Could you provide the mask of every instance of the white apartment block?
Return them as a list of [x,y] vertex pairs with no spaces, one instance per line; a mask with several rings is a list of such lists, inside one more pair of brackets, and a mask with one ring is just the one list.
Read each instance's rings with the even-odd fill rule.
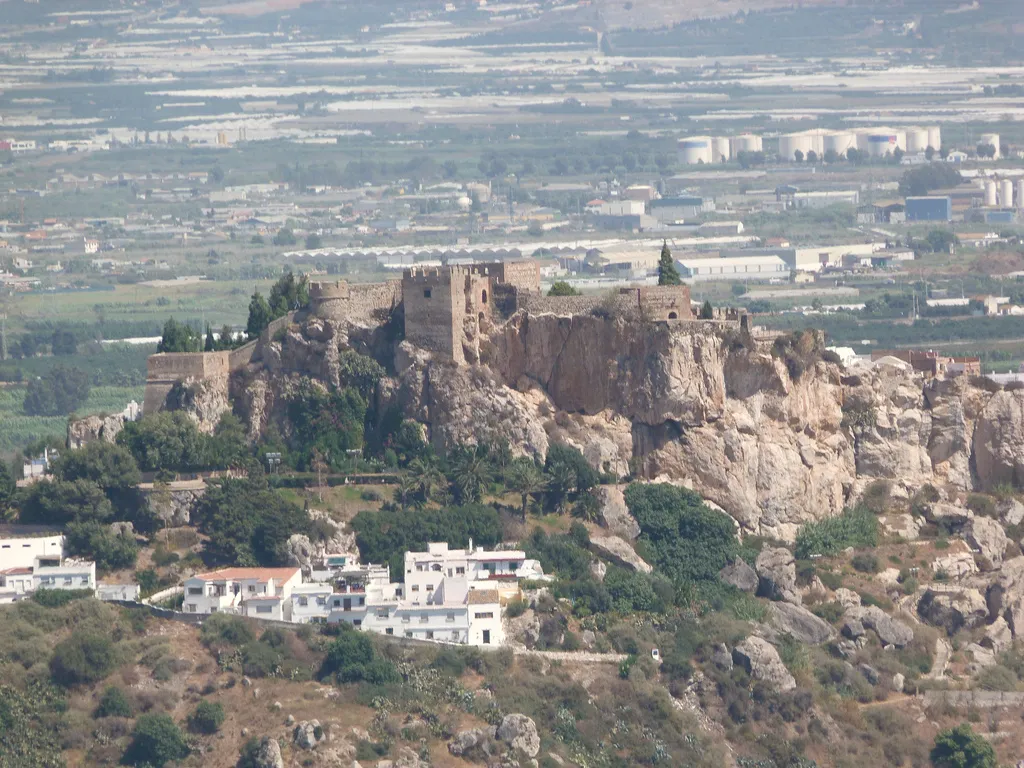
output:
[[284,568],[228,568],[193,576],[184,582],[183,611],[188,613],[209,614],[221,612],[237,614],[266,619],[290,620],[290,597],[292,589],[301,584],[301,570],[296,567]]
[[96,590],[96,567],[95,562],[68,558],[56,565],[41,565],[33,570],[33,589]]

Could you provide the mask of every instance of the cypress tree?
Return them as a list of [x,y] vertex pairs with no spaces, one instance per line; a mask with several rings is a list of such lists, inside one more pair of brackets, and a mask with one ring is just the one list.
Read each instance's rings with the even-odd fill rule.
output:
[[672,257],[670,250],[667,245],[667,241],[664,241],[658,268],[659,279],[657,284],[662,285],[681,285],[682,281],[681,277]]

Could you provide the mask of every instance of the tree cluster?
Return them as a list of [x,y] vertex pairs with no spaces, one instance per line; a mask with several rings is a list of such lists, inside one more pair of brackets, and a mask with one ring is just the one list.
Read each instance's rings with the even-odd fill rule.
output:
[[272,286],[269,299],[265,298],[258,290],[254,292],[249,305],[249,312],[246,330],[249,339],[256,339],[272,321],[284,316],[290,311],[302,309],[309,305],[308,281],[305,275],[297,278],[290,270]]
[[33,379],[28,384],[23,404],[23,409],[27,416],[60,416],[72,413],[84,404],[88,397],[91,387],[88,375],[79,368],[56,365],[41,376]]

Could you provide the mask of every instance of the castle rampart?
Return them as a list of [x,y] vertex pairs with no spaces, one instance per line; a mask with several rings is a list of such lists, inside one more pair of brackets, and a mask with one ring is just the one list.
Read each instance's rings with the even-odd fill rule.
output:
[[222,379],[226,384],[231,368],[230,357],[232,353],[227,351],[203,353],[160,353],[150,356],[147,360],[147,378],[143,410],[143,414],[150,414],[161,410],[168,394],[176,382],[188,379],[205,380],[215,380]]

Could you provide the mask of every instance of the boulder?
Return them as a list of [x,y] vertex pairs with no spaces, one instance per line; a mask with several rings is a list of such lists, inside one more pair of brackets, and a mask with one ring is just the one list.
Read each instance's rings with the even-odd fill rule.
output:
[[841,631],[844,637],[855,640],[865,635],[867,631],[860,620],[851,618],[846,620],[843,625]]
[[926,507],[925,514],[927,521],[936,524],[941,524],[950,529],[958,529],[967,524],[974,516],[969,509],[945,502],[936,502]]
[[859,594],[854,591],[844,587],[840,587],[834,591],[836,600],[846,611],[852,608],[859,608],[861,605],[861,599]]
[[712,661],[716,666],[725,671],[730,671],[734,668],[734,663],[732,655],[729,651],[727,646],[723,643],[719,643],[714,647],[712,655]]
[[901,673],[897,673],[893,675],[891,683],[893,690],[898,693],[903,692],[904,687],[905,683],[905,676]]
[[766,547],[759,553],[755,563],[755,568],[759,578],[757,595],[771,599],[784,601],[796,604],[801,604],[802,600],[796,585],[796,573],[794,556],[789,549]]
[[1012,645],[1013,639],[1010,627],[1006,619],[1000,616],[993,623],[986,627],[984,637],[981,641],[982,646],[990,649],[996,653],[1001,653],[1006,650]]
[[958,552],[944,555],[935,559],[932,564],[931,569],[933,573],[938,574],[943,573],[950,578],[958,580],[978,572],[977,564],[974,556],[968,552]]
[[326,735],[317,719],[309,721],[302,721],[297,724],[293,731],[293,741],[299,749],[310,750],[315,749],[320,743],[326,739]]
[[590,548],[597,554],[623,567],[642,573],[651,573],[654,569],[641,558],[627,541],[617,536],[592,536],[590,540]]
[[880,676],[877,670],[869,665],[863,663],[858,665],[858,669],[867,681],[873,686],[878,684],[880,680]]
[[892,513],[880,517],[879,522],[886,533],[891,536],[898,536],[907,541],[913,541],[918,539],[920,530],[921,520],[908,513]]
[[531,758],[536,757],[540,749],[540,740],[535,723],[532,719],[522,714],[509,714],[504,717],[496,732],[497,737],[509,744],[512,749],[519,751]]
[[285,768],[280,746],[277,740],[270,737],[263,737],[255,754],[253,764],[253,768]]
[[595,559],[591,562],[590,567],[591,573],[598,582],[603,582],[607,571],[607,565],[604,561]]
[[719,572],[719,578],[724,582],[731,585],[740,590],[746,592],[753,592],[757,589],[759,581],[757,573],[746,562],[738,558]]
[[855,617],[867,628],[874,630],[880,641],[885,645],[891,645],[902,647],[910,643],[914,638],[913,630],[903,622],[890,616],[877,606],[870,606],[866,608],[861,608]]
[[455,735],[452,740],[448,742],[448,749],[451,754],[458,757],[470,754],[478,748],[486,755],[490,754],[488,747],[490,741],[495,738],[497,729],[494,725],[486,728],[481,728],[462,731]]
[[1003,561],[1004,552],[1009,541],[1001,525],[995,520],[985,517],[974,517],[965,528],[965,537],[968,543],[979,552],[978,564],[981,569],[987,571],[999,569]]
[[611,533],[630,541],[635,540],[640,534],[640,527],[636,520],[630,513],[624,499],[623,487],[619,486],[601,486],[595,491],[600,504],[598,515],[598,522]]
[[773,603],[769,608],[769,622],[772,627],[780,632],[788,634],[800,642],[807,645],[817,645],[833,638],[835,633],[829,624],[803,607],[789,603]]
[[776,650],[771,644],[759,637],[751,636],[742,641],[733,651],[733,661],[744,668],[750,676],[757,680],[764,682],[777,692],[792,690],[796,687],[796,681],[781,660]]
[[983,623],[989,615],[988,606],[985,599],[977,589],[948,586],[932,585],[925,592],[918,603],[917,609],[920,616],[931,624],[943,628],[951,636],[963,628],[971,629]]
[[1024,504],[1015,498],[1011,498],[998,504],[997,509],[1004,524],[1008,526],[1015,526],[1020,524],[1024,519]]
[[970,654],[973,659],[974,664],[972,666],[974,670],[995,665],[997,661],[995,652],[992,650],[976,643],[969,643],[965,649]]

